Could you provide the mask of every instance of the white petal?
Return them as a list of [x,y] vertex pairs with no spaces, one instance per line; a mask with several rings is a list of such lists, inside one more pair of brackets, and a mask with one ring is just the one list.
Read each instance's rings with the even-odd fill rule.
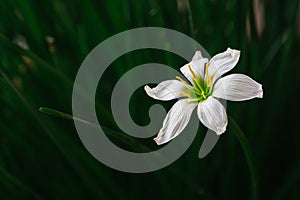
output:
[[160,83],[155,87],[151,89],[147,84],[144,88],[147,94],[151,97],[155,99],[161,100],[165,101],[175,99],[180,97],[180,93],[182,89],[185,85],[181,82],[177,80],[168,80]]
[[205,63],[209,62],[207,58],[203,58],[201,59],[197,59],[199,60],[192,61],[189,63],[180,68],[180,70],[184,75],[190,82],[191,83],[193,83],[193,79],[192,74],[190,71],[188,66],[190,65],[190,66],[192,70],[195,74],[197,76],[204,77],[203,74],[204,76]]
[[217,54],[210,60],[210,64],[208,68],[208,75],[210,76],[214,75],[213,82],[227,72],[234,68],[238,61],[240,56],[240,51],[228,48],[225,52]]
[[192,59],[192,61],[197,61],[195,60],[203,59],[203,57],[201,51],[196,51]]
[[258,83],[249,77],[243,74],[232,74],[222,78],[217,81],[214,87],[213,96],[215,97],[233,101],[239,101],[248,100],[256,97],[258,98],[262,98],[263,94],[262,85]]
[[219,135],[226,131],[226,127],[228,122],[227,117],[226,111],[224,107],[219,101],[214,98],[210,96],[208,99],[198,104],[197,113],[200,120],[206,127],[214,131]]
[[163,123],[163,127],[160,130],[157,136],[154,140],[159,145],[163,144],[171,140],[180,134],[189,122],[193,109],[195,108],[197,104],[193,104],[188,102],[188,99],[183,99],[176,102],[167,114],[165,119]]

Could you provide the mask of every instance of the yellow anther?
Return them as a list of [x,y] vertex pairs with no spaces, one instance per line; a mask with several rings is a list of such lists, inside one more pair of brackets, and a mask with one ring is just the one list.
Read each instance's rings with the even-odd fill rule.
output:
[[196,76],[194,72],[190,66],[190,64],[188,64],[188,67],[191,74],[194,79]]
[[176,80],[177,79],[183,83],[183,84],[187,85],[188,83],[180,77],[178,76],[176,76]]
[[205,64],[205,77],[207,77],[208,73],[208,69],[210,65],[209,61],[208,63]]
[[201,97],[202,95],[205,99],[207,97],[205,95],[203,90],[201,93]]
[[186,93],[180,93],[180,96],[185,97],[191,97],[191,95]]
[[212,81],[214,77],[214,74],[209,77],[208,86],[211,87],[212,85]]

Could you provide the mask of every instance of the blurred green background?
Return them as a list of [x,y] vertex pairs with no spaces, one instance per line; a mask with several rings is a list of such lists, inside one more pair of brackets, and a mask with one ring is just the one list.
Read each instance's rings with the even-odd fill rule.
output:
[[[297,125],[299,118],[300,64],[300,9],[298,0],[281,1],[277,0],[168,0],[110,0],[105,1],[87,0],[55,0],[49,1],[27,0],[2,0],[0,4],[0,190],[0,199],[300,199],[300,137]],[[237,123],[248,141],[247,150],[242,148],[242,141],[234,135],[235,128],[231,123],[211,153],[203,159],[199,159],[197,155],[206,130],[201,124],[197,136],[192,145],[182,157],[166,168],[146,174],[132,174],[120,172],[107,167],[96,160],[89,154],[80,141],[72,121],[47,115],[38,111],[41,106],[49,107],[67,113],[72,113],[71,106],[72,85],[80,65],[89,52],[98,44],[117,33],[130,29],[145,26],[165,27],[179,31],[195,39],[212,55],[224,51],[228,47],[241,50],[241,58],[237,66],[233,71],[249,75],[263,85],[264,98],[243,102],[228,102],[227,107],[228,113]],[[105,73],[98,86],[97,97],[97,113],[109,137],[120,146],[135,151],[153,150],[158,148],[151,139],[141,140],[125,137],[116,125],[110,113],[110,97],[114,84],[127,71],[137,65],[149,62],[157,62],[172,66],[177,69],[187,62],[172,54],[157,50],[146,49],[129,53],[116,60]],[[135,92],[130,105],[131,114],[136,123],[143,125],[149,123],[148,108],[157,101],[152,100],[140,89]],[[175,101],[162,103],[168,110]],[[251,153],[253,166],[246,159]],[[255,169],[253,173],[248,169]]]

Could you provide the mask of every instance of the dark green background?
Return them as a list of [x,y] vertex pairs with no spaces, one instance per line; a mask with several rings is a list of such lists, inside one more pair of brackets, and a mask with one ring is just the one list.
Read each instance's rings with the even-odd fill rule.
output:
[[[255,198],[255,188],[250,180],[257,180],[257,199],[300,199],[300,151],[299,116],[300,69],[299,63],[300,9],[298,0],[281,1],[277,0],[254,1],[261,3],[262,9],[250,0],[192,0],[188,2],[184,0],[113,0],[109,1],[83,0],[55,0],[49,1],[27,0],[2,0],[0,4],[0,172],[0,199],[198,199],[248,199]],[[38,111],[39,107],[45,106],[67,113],[71,113],[71,103],[72,85],[77,71],[84,58],[96,45],[117,33],[133,28],[145,26],[165,27],[176,30],[194,38],[212,55],[224,51],[228,47],[241,50],[241,58],[237,66],[233,71],[249,75],[263,85],[264,98],[243,102],[228,102],[227,107],[228,114],[237,122],[248,141],[248,149],[244,152],[239,140],[234,133],[234,126],[230,122],[228,129],[222,136],[213,151],[203,159],[197,159],[198,151],[206,130],[201,124],[197,137],[187,152],[179,159],[168,167],[155,172],[143,174],[130,174],[116,171],[103,165],[92,157],[83,146],[77,134],[72,121],[43,114]],[[120,146],[134,151],[154,150],[158,148],[151,139],[141,140],[125,137],[115,124],[110,113],[110,95],[116,81],[127,71],[137,65],[150,62],[167,64],[177,69],[187,62],[168,52],[146,49],[129,53],[116,60],[106,72],[98,87],[97,100],[97,109],[101,122],[110,138]],[[148,108],[157,101],[151,100],[140,88],[132,98],[130,109],[133,119],[140,125],[149,123]],[[30,49],[25,51],[13,42],[20,35],[25,37]],[[256,177],[251,176],[249,163],[245,157],[251,153]],[[49,44],[45,39],[47,35],[52,36],[56,42]],[[168,110],[175,101],[162,103]]]

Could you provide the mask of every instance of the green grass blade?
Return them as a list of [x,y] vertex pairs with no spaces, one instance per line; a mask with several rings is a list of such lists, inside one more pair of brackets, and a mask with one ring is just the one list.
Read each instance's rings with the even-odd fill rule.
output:
[[[117,139],[129,145],[142,148],[144,150],[149,150],[149,148],[137,142],[126,134],[122,134],[121,132],[114,130],[110,129],[106,127],[101,126],[104,132],[116,139]],[[39,110],[42,113],[53,116],[65,119],[70,120],[78,121],[89,125],[93,127],[100,127],[97,125],[87,121],[71,115],[54,109],[46,107],[40,107]]]
[[64,119],[73,120],[79,121],[90,125],[93,126],[98,127],[97,125],[84,120],[78,118],[66,113],[58,111],[58,110],[53,109],[45,107],[41,107],[40,106],[39,111],[42,113],[54,116],[59,117]]
[[246,158],[247,164],[249,168],[251,181],[252,199],[257,199],[257,177],[253,159],[248,142],[244,134],[238,125],[232,118],[228,116],[229,122],[230,127],[232,131],[238,140],[244,152]]

